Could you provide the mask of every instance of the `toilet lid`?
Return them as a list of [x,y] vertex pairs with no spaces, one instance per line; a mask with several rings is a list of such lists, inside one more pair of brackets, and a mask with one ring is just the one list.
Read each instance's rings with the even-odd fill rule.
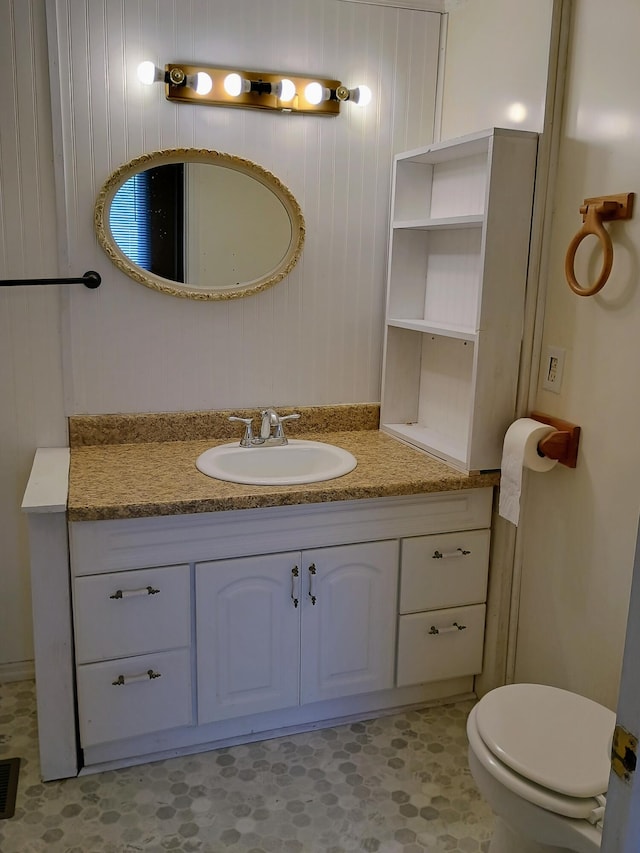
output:
[[553,791],[575,797],[594,797],[607,791],[609,777],[611,746],[616,717],[612,711],[584,697],[556,688],[534,684],[513,684],[495,689],[482,698],[476,709],[477,729],[485,745],[504,764],[526,778]]

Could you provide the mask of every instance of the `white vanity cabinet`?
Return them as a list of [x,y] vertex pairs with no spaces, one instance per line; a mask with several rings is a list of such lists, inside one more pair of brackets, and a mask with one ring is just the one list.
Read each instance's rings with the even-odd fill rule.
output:
[[[442,646],[427,646],[420,632],[412,638],[405,627],[416,617],[444,627],[463,619],[467,658],[482,659],[482,619],[473,626],[466,607],[483,607],[493,490],[489,487],[430,494],[173,516],[71,522],[69,526],[75,689],[63,701],[72,708],[84,768],[97,770],[316,726],[322,722],[362,718],[404,706],[472,694],[474,665],[460,665],[457,655],[442,656]],[[73,759],[67,746],[63,762],[42,743],[48,779],[69,775]],[[69,729],[68,712],[60,713],[59,728]],[[459,546],[474,556],[451,557]],[[432,560],[434,549],[448,556]],[[46,697],[38,695],[39,707],[46,707]]]
[[202,723],[385,689],[393,687],[396,599],[398,564],[398,541],[392,540],[196,564],[196,600],[198,664],[198,720]]
[[466,471],[499,469],[504,434],[514,416],[523,320],[537,146],[536,133],[497,128],[396,155],[394,160],[381,418],[381,429]]

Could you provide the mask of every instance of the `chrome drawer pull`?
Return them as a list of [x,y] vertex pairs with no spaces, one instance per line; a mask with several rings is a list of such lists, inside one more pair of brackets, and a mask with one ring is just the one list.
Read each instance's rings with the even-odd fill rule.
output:
[[130,597],[159,594],[160,590],[149,586],[137,589],[127,590],[118,590],[113,594],[109,596],[112,599],[117,600]]
[[117,679],[111,683],[114,686],[125,686],[133,683],[156,679],[161,677],[161,673],[149,669],[145,673],[129,676],[119,675]]
[[455,622],[451,626],[444,628],[438,628],[432,625],[429,631],[429,635],[436,635],[455,632],[459,631],[466,630],[466,626],[458,624],[459,623]]
[[443,559],[463,557],[471,554],[471,550],[465,550],[461,548],[458,548],[454,551],[445,553],[435,550],[432,556],[432,559]]
[[295,608],[297,608],[299,603],[299,599],[296,595],[297,578],[299,577],[299,570],[296,565],[291,571],[291,598],[293,602]]

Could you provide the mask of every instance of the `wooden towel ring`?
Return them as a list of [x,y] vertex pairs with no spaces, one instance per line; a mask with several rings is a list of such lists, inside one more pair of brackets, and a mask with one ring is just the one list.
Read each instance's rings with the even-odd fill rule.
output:
[[[633,193],[625,193],[619,195],[586,199],[580,209],[583,216],[583,226],[570,242],[565,259],[565,275],[570,288],[576,294],[582,296],[592,296],[599,292],[607,281],[611,272],[613,261],[613,246],[609,234],[602,224],[603,220],[628,219],[632,217]],[[603,252],[603,265],[599,276],[593,285],[586,287],[581,286],[575,275],[574,266],[576,253],[580,243],[589,235],[597,236],[602,246]]]

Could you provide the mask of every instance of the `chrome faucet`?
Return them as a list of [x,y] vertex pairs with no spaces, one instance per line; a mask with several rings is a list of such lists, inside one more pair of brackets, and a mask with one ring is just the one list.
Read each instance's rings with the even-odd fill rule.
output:
[[261,420],[260,436],[255,436],[253,430],[253,419],[234,416],[230,416],[229,420],[233,422],[242,422],[245,426],[245,431],[239,445],[245,447],[270,446],[279,446],[286,445],[288,441],[284,433],[283,423],[287,421],[301,418],[299,413],[281,416],[271,407],[260,412]]
[[300,414],[294,413],[289,415],[279,416],[277,412],[271,407],[261,411],[261,418],[262,416],[260,435],[263,444],[270,446],[285,445],[288,443],[283,427],[284,422],[300,418]]
[[261,419],[260,437],[264,440],[275,437],[278,431],[282,431],[280,418],[276,411],[272,408],[268,408],[260,412],[262,420]]

